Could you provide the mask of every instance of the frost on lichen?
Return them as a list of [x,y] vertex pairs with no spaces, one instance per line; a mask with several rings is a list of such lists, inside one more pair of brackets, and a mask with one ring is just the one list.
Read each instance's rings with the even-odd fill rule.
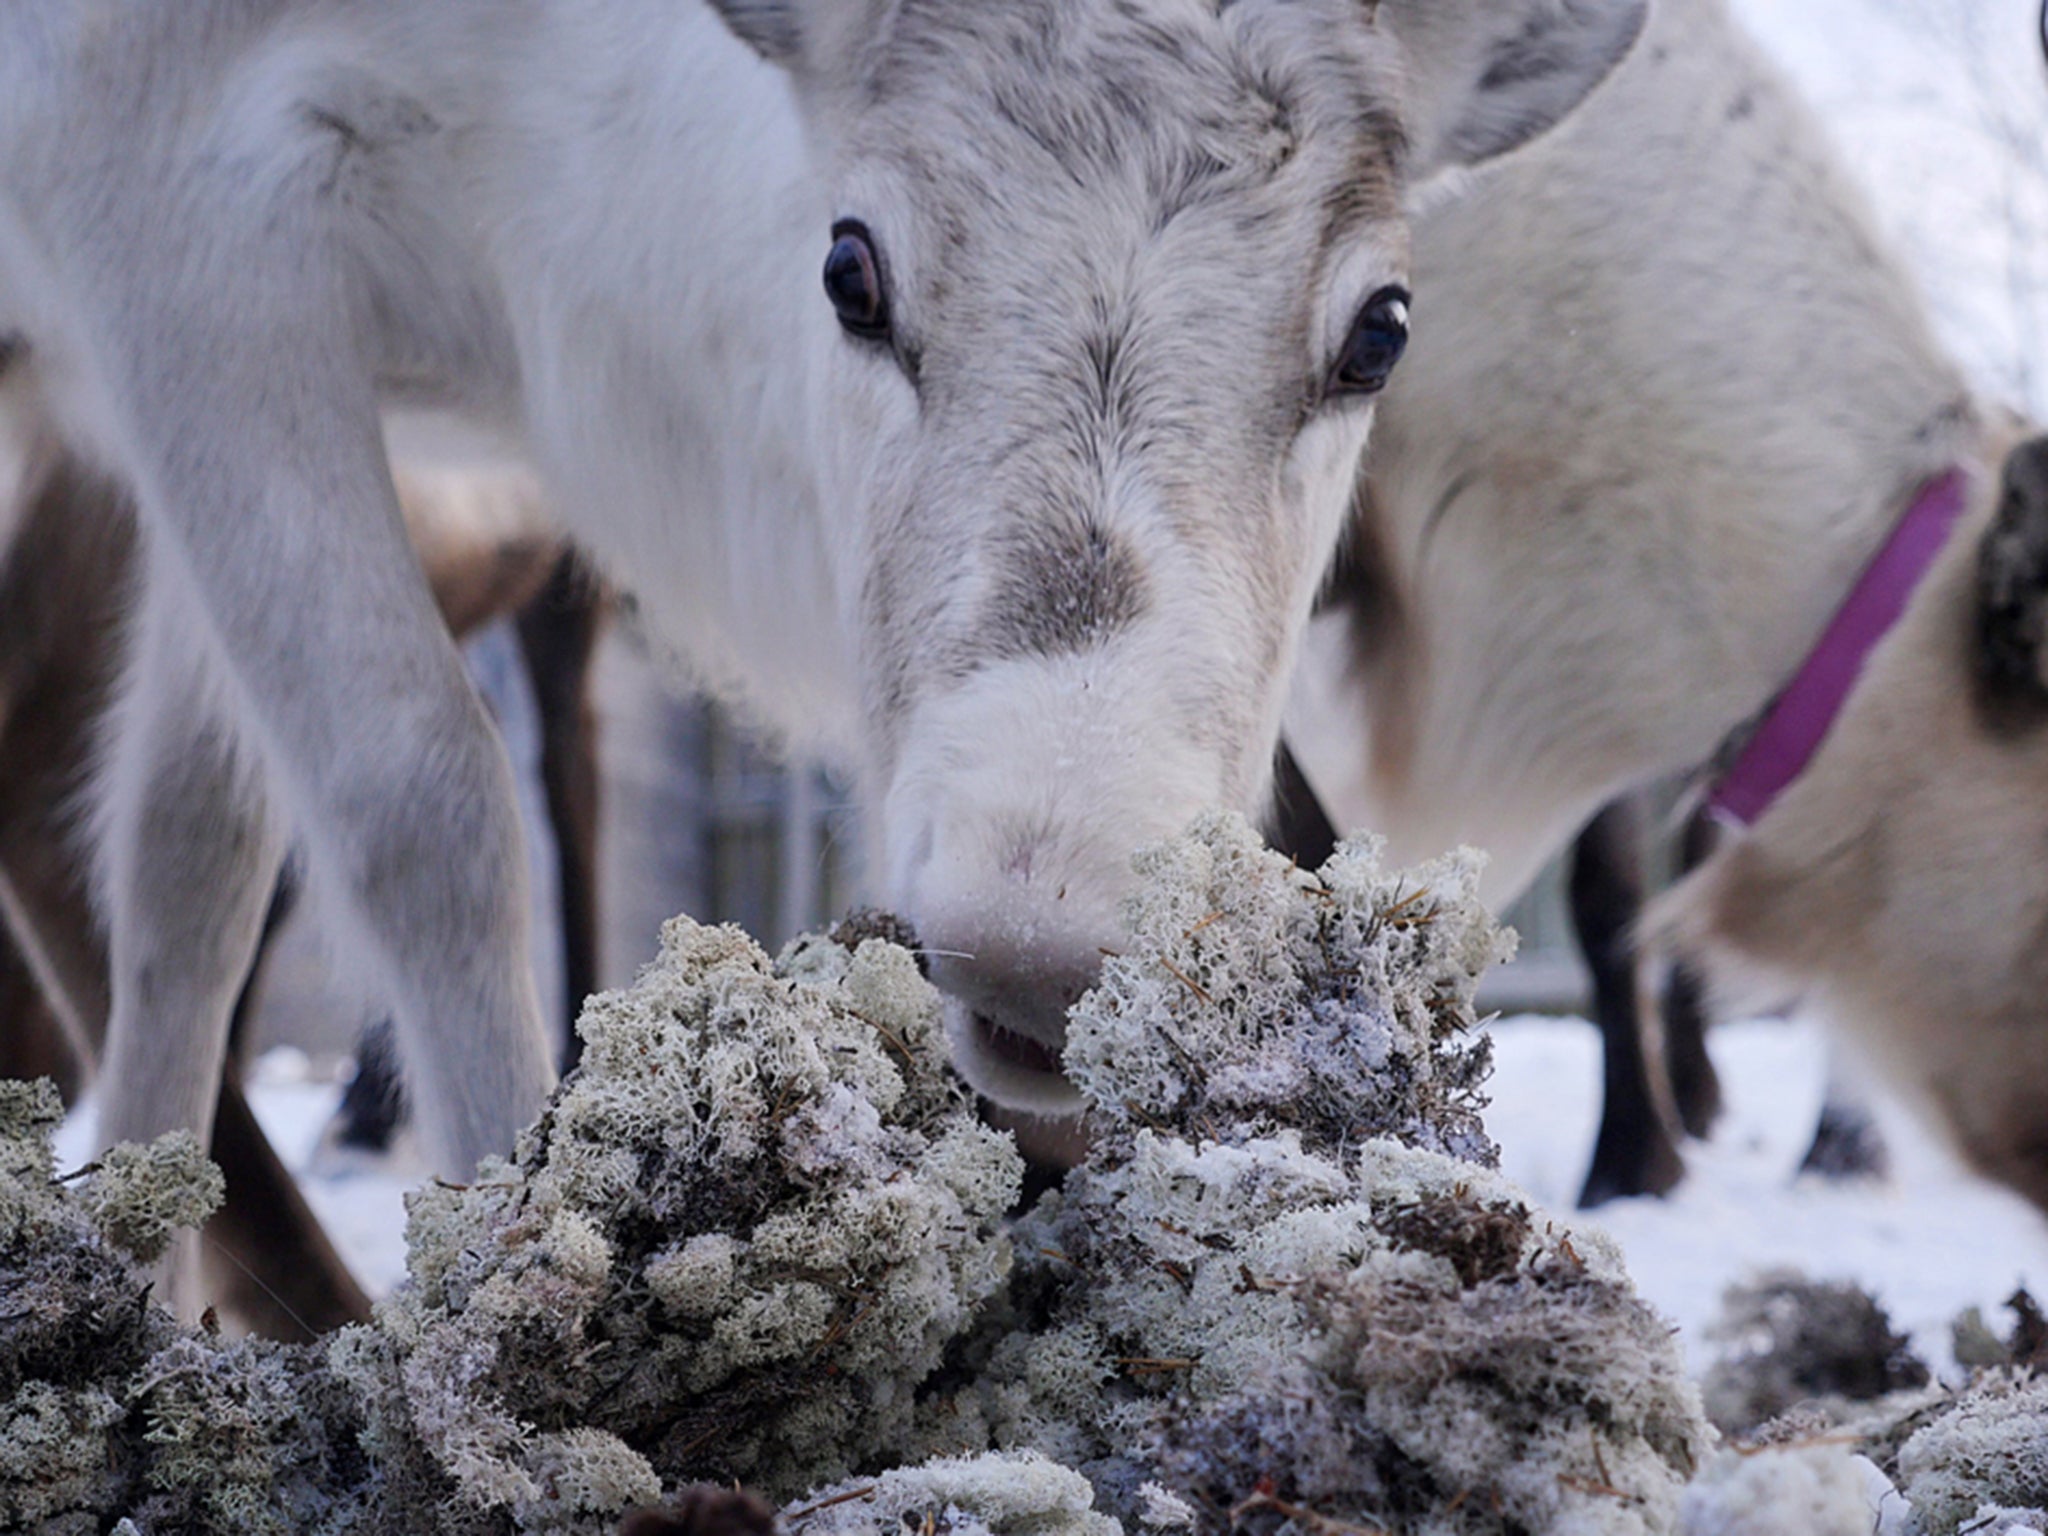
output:
[[1099,983],[1073,1014],[1065,1056],[1065,1070],[1110,1127],[1231,1125],[1246,1135],[1294,1131],[1309,1150],[1326,1155],[1377,1136],[1491,1165],[1497,1157],[1479,1122],[1480,1086],[1491,1065],[1488,1042],[1468,1033],[1478,977],[1512,954],[1513,943],[1476,902],[1479,856],[1464,851],[1406,875],[1384,872],[1373,838],[1343,843],[1318,875],[1273,854],[1238,818],[1216,816],[1138,857],[1138,883],[1124,913],[1131,936],[1120,954],[1106,958]]
[[2048,1530],[2048,1408],[2048,1378],[2025,1372],[1994,1371],[1985,1373],[1949,1406],[1924,1416],[1899,1452],[1896,1478],[1926,1536],[1952,1536],[1959,1532],[1999,1533],[2016,1524]]
[[[1264,852],[1242,821],[1216,817],[1144,859],[1126,946],[1072,1017],[1068,1066],[1094,1106],[1088,1161],[1006,1230],[1021,1171],[1010,1140],[980,1127],[943,1054],[935,996],[900,946],[803,940],[774,965],[740,933],[676,922],[639,983],[587,1005],[584,1059],[513,1152],[462,1187],[431,1185],[410,1201],[410,1283],[379,1307],[376,1324],[293,1349],[180,1332],[144,1305],[139,1270],[52,1178],[43,1142],[55,1105],[0,1094],[0,1295],[0,1410],[38,1452],[32,1470],[0,1457],[0,1520],[98,1531],[131,1514],[138,1530],[483,1533],[610,1530],[627,1507],[735,1481],[781,1499],[790,1536],[1115,1536],[1116,1530],[1306,1536],[1355,1527],[1436,1536],[1599,1536],[1668,1531],[1708,1432],[1667,1330],[1632,1294],[1612,1245],[1538,1217],[1499,1172],[1477,1116],[1488,1056],[1471,1018],[1475,981],[1508,945],[1472,897],[1476,862],[1462,855],[1406,877],[1381,873],[1372,844],[1347,845],[1318,877]],[[145,1245],[170,1204],[117,1200],[119,1230]],[[712,1519],[700,1497],[680,1525]]]
[[[177,1334],[167,1315],[148,1306],[143,1260],[115,1246],[86,1199],[57,1177],[49,1138],[63,1115],[52,1085],[0,1082],[0,1530],[96,1531],[136,1487],[140,1424],[132,1412],[128,1378]],[[201,1200],[136,1189],[132,1182],[110,1203],[116,1212],[197,1210]],[[191,1173],[188,1163],[173,1156],[174,1166]]]
[[577,1426],[601,1425],[609,1439],[580,1449],[588,1506],[698,1480],[739,1481],[785,1498],[878,1461],[907,1442],[917,1389],[1008,1272],[1009,1250],[999,1219],[1016,1196],[1022,1168],[1008,1139],[979,1126],[945,1060],[934,995],[904,950],[871,940],[852,953],[820,940],[793,948],[780,975],[744,934],[677,921],[666,928],[661,956],[631,989],[592,999],[583,1016],[584,1060],[507,1163],[487,1166],[467,1188],[431,1187],[410,1202],[410,1284],[384,1306],[379,1324],[397,1343],[403,1386],[375,1415],[390,1444],[422,1451],[473,1506],[544,1510],[566,1480],[550,1467]]
[[432,1185],[410,1201],[410,1283],[380,1307],[375,1327],[347,1329],[313,1346],[225,1342],[178,1328],[149,1304],[141,1258],[214,1197],[202,1165],[176,1144],[109,1156],[81,1197],[56,1182],[47,1143],[59,1110],[47,1090],[0,1087],[0,1529],[99,1530],[127,1515],[145,1532],[608,1531],[623,1511],[699,1480],[742,1481],[786,1497],[897,1455],[909,1437],[918,1388],[1009,1271],[1000,1217],[1016,1197],[1022,1167],[1008,1138],[979,1126],[945,1061],[934,996],[907,953],[887,943],[799,945],[778,972],[742,934],[676,922],[638,985],[588,1005],[585,1058],[508,1160],[487,1164],[469,1186]]
[[1883,1484],[1880,1474],[1836,1444],[1768,1448],[1750,1453],[1728,1453],[1715,1457],[1684,1494],[1681,1513],[1683,1536],[1870,1536],[1878,1527]]
[[1631,1293],[1612,1245],[1537,1218],[1498,1172],[1476,1114],[1487,1059],[1470,1011],[1477,978],[1508,946],[1472,895],[1477,861],[1462,855],[1404,877],[1381,873],[1372,843],[1347,844],[1318,878],[1265,851],[1242,821],[1218,817],[1142,859],[1126,945],[1070,1019],[1067,1068],[1094,1106],[1091,1154],[1016,1230],[1019,1266],[1006,1333],[931,1428],[935,1447],[984,1434],[999,1448],[1035,1448],[1086,1471],[1108,1510],[1138,1528],[1182,1511],[1197,1532],[1382,1528],[1429,1533],[1663,1532],[1709,1435],[1667,1327]]

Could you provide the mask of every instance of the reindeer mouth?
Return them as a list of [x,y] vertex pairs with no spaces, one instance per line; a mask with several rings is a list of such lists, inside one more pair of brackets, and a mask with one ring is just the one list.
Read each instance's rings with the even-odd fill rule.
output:
[[1012,1065],[1038,1073],[1063,1076],[1061,1052],[1042,1042],[998,1023],[977,1012],[973,1017],[973,1024],[981,1043],[989,1053]]
[[1061,1070],[1061,1048],[1004,1024],[957,998],[946,1000],[947,1029],[956,1066],[976,1091],[1000,1106],[1035,1116],[1059,1118],[1075,1116],[1085,1107],[1081,1096]]

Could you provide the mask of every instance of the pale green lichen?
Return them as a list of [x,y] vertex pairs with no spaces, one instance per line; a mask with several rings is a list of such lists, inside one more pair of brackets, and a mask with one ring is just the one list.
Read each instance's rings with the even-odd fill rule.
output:
[[872,1463],[907,1441],[917,1388],[1007,1274],[1009,1249],[999,1219],[1015,1196],[1022,1168],[1008,1140],[978,1125],[945,1062],[934,995],[905,951],[884,943],[796,950],[781,976],[743,934],[677,921],[666,929],[662,954],[631,989],[593,999],[584,1012],[585,1058],[508,1164],[488,1166],[469,1187],[425,1190],[410,1203],[411,1284],[383,1307],[379,1323],[401,1345],[403,1392],[377,1416],[388,1440],[419,1447],[474,1508],[536,1509],[561,1478],[540,1464],[570,1428],[602,1426],[613,1468],[586,1475],[605,1488],[739,1480],[785,1497]]
[[2048,1528],[2048,1376],[2023,1372],[1993,1371],[1984,1374],[1944,1410],[1927,1415],[1899,1452],[1896,1478],[1926,1536],[1953,1536],[1957,1532],[1997,1533],[2016,1523]]
[[121,1143],[106,1150],[85,1187],[86,1205],[108,1240],[148,1264],[162,1256],[178,1229],[197,1229],[219,1205],[226,1191],[223,1177],[190,1131],[174,1131],[145,1145]]
[[886,943],[792,952],[793,981],[739,933],[678,922],[636,987],[591,1002],[584,1060],[509,1161],[487,1164],[468,1187],[429,1186],[410,1201],[411,1282],[379,1307],[377,1322],[302,1348],[183,1332],[147,1303],[143,1259],[215,1197],[207,1169],[179,1142],[110,1154],[80,1197],[56,1182],[47,1144],[59,1110],[47,1088],[0,1087],[0,1409],[14,1432],[0,1464],[0,1529],[71,1521],[90,1531],[131,1515],[141,1530],[347,1533],[607,1530],[624,1510],[701,1479],[742,1479],[786,1495],[885,1459],[908,1439],[918,1388],[1009,1271],[1001,1214],[1015,1198],[1022,1167],[1009,1140],[980,1126],[945,1062],[934,995],[907,953]]
[[[1348,845],[1319,877],[1266,854],[1243,823],[1218,817],[1145,858],[1125,948],[1071,1020],[1069,1068],[1095,1104],[1090,1155],[1061,1188],[1006,1228],[1020,1167],[1008,1140],[981,1127],[944,1059],[934,995],[901,947],[802,940],[773,964],[739,933],[675,923],[640,983],[589,1005],[584,1062],[508,1160],[411,1200],[411,1279],[365,1327],[298,1349],[180,1332],[144,1304],[141,1266],[117,1250],[48,1164],[49,1095],[0,1088],[0,1405],[23,1450],[0,1458],[0,1528],[246,1531],[342,1536],[610,1531],[626,1507],[737,1479],[784,1499],[788,1536],[1323,1535],[1348,1528],[1430,1536],[1758,1536],[1775,1528],[1831,1536],[1851,1504],[1843,1457],[1798,1449],[1716,1462],[1680,1511],[1684,1486],[1713,1443],[1666,1327],[1633,1294],[1611,1243],[1539,1216],[1498,1172],[1478,1117],[1487,1054],[1471,1025],[1476,978],[1508,945],[1472,897],[1475,862],[1463,855],[1407,877],[1381,872],[1372,844]],[[1922,1421],[1898,1461],[1939,1536],[1991,1503],[2026,1509],[2042,1407],[2019,1379]],[[157,1225],[122,1214],[118,1226],[146,1243]]]

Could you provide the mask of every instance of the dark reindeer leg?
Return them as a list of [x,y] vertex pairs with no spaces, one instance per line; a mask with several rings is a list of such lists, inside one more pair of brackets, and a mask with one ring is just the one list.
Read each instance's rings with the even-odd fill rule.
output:
[[1833,1055],[1836,1048],[1831,1044],[1823,1101],[1812,1142],[1803,1157],[1798,1171],[1832,1181],[1888,1178],[1891,1166],[1890,1150],[1873,1113],[1857,1085],[1844,1078]]
[[75,1102],[83,1086],[85,1071],[62,1025],[21,953],[6,934],[0,931],[0,1079],[27,1081],[48,1077],[56,1083],[67,1107]]
[[1581,833],[1572,852],[1570,902],[1576,935],[1594,982],[1594,1016],[1603,1044],[1603,1108],[1592,1161],[1578,1201],[1582,1208],[1594,1207],[1619,1197],[1666,1193],[1683,1178],[1684,1164],[1659,1103],[1645,1038],[1632,929],[1643,902],[1640,813],[1633,799],[1623,798],[1605,807]]
[[561,1063],[565,1072],[580,1059],[581,1041],[575,1027],[584,999],[597,990],[599,961],[598,867],[599,784],[596,717],[589,693],[591,666],[602,625],[604,597],[597,581],[572,551],[563,551],[541,591],[517,613],[517,629],[541,724],[541,777],[556,844],[566,1013]]
[[356,1072],[343,1093],[332,1134],[337,1146],[375,1153],[388,1152],[394,1135],[409,1113],[392,1021],[385,1017],[363,1030],[356,1043]]

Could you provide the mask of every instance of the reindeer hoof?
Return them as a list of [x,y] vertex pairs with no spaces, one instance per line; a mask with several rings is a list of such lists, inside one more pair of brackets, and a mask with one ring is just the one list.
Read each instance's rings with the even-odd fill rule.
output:
[[1891,1170],[1890,1153],[1879,1127],[1865,1110],[1829,1104],[1823,1107],[1812,1143],[1802,1161],[1798,1172],[1834,1181],[1887,1178]]
[[1612,1136],[1604,1123],[1592,1163],[1578,1199],[1579,1209],[1594,1209],[1615,1199],[1666,1195],[1684,1179],[1685,1170],[1682,1157],[1660,1125],[1648,1135]]

